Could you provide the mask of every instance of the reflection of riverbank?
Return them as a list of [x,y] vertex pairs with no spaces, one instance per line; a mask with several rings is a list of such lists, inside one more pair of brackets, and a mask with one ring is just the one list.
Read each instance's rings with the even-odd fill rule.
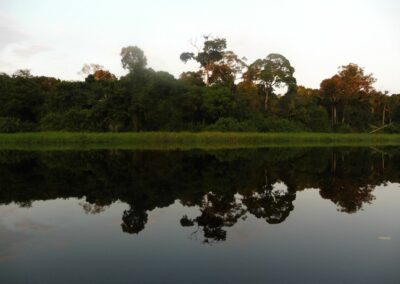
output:
[[71,198],[86,199],[81,204],[85,212],[94,214],[102,212],[105,208],[119,200],[130,205],[122,214],[122,229],[129,233],[138,233],[145,229],[148,219],[148,213],[156,208],[166,207],[178,200],[185,206],[195,206],[200,209],[200,215],[190,217],[182,216],[181,225],[187,227],[201,227],[210,238],[222,240],[226,237],[223,228],[231,226],[249,214],[272,224],[283,223],[294,209],[297,192],[309,188],[319,189],[320,196],[333,202],[341,212],[353,213],[362,209],[364,205],[374,201],[373,191],[376,186],[390,182],[400,182],[400,156],[395,148],[387,148],[380,150],[367,148],[270,148],[215,151],[120,151],[112,150],[73,152],[30,152],[8,151],[0,152],[0,204],[15,202],[22,206],[29,206],[33,201],[63,198]]

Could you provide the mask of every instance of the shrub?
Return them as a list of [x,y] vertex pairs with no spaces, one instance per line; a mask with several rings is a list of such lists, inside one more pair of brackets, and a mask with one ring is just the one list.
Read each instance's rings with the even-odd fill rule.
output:
[[337,126],[336,127],[336,132],[343,133],[349,133],[353,132],[352,127],[350,125],[346,124],[342,124]]
[[40,128],[41,130],[50,131],[48,130],[52,131],[63,130],[63,115],[58,113],[50,113],[44,117],[40,120]]
[[264,121],[264,126],[262,130],[261,128],[261,131],[272,132],[302,132],[307,131],[307,130],[303,124],[298,122],[289,121],[289,120],[276,117],[266,117]]
[[250,121],[244,121],[240,122],[232,118],[220,118],[213,124],[207,127],[205,130],[210,131],[234,132],[256,132],[257,130],[256,126]]
[[0,132],[5,133],[14,133],[20,131],[21,131],[21,122],[19,119],[10,117],[0,117]]
[[93,129],[92,122],[90,118],[90,110],[82,110],[72,109],[63,114],[55,113],[51,113],[44,117],[40,122],[41,130],[52,131],[57,131],[61,130],[70,131],[89,131]]
[[312,106],[308,111],[308,116],[306,121],[304,121],[305,125],[312,131],[317,132],[327,132],[331,131],[330,121],[329,120],[329,116],[325,108],[324,108],[320,106]]
[[392,134],[397,133],[395,134],[399,133],[400,133],[400,123],[397,123],[393,124],[388,127],[384,130],[387,133],[394,133]]

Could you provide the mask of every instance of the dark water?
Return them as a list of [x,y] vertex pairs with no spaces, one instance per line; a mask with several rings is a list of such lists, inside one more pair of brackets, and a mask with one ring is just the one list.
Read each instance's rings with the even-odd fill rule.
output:
[[29,152],[7,151],[0,152],[0,283],[350,283],[400,283],[400,148],[358,148],[347,149],[277,148],[221,151],[131,151]]

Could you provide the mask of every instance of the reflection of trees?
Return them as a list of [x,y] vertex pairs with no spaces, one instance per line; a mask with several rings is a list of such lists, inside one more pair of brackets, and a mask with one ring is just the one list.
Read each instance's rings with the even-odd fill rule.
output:
[[278,224],[283,222],[289,216],[290,212],[294,209],[293,202],[296,196],[295,192],[278,188],[277,186],[265,185],[260,191],[256,191],[247,196],[244,196],[243,201],[247,208],[248,208],[248,212],[259,218],[265,219],[267,223],[272,224]]
[[108,205],[109,204],[103,204],[99,201],[98,201],[94,203],[86,202],[82,202],[78,205],[82,206],[83,209],[86,214],[90,214],[95,215],[93,214],[98,214],[105,211],[107,209]]
[[[372,193],[376,186],[386,182],[385,169],[382,165],[381,160],[381,155],[371,155],[371,152],[366,149],[359,149],[357,155],[347,156],[345,151],[332,151],[330,162],[330,173],[326,173],[318,184],[320,191],[322,197],[330,200],[337,205],[339,211],[349,213],[354,213],[362,209],[364,204],[370,204],[375,198]],[[389,169],[386,173],[392,175]]]
[[146,224],[148,219],[148,215],[145,211],[138,209],[134,207],[132,207],[129,209],[124,211],[123,213],[122,220],[123,222],[121,226],[124,233],[125,232],[131,234],[137,234],[143,230],[144,230]]
[[234,226],[238,220],[240,218],[244,216],[245,210],[240,202],[233,195],[217,195],[213,193],[207,193],[203,198],[200,205],[200,209],[201,215],[193,219],[189,219],[186,215],[181,218],[181,225],[185,227],[194,226],[196,223],[198,227],[194,234],[196,234],[201,227],[204,235],[204,243],[210,243],[214,241],[224,241],[226,238],[226,231],[222,228]]
[[370,204],[375,198],[372,194],[374,188],[368,185],[364,187],[353,186],[349,185],[343,185],[333,184],[328,187],[323,189],[320,193],[322,197],[330,200],[338,206],[338,210],[342,212],[350,213],[354,213],[362,209],[364,203]]
[[201,151],[171,151],[167,152],[153,151],[106,151],[58,152],[30,152],[4,151],[0,152],[0,204],[17,203],[23,206],[29,206],[33,201],[72,197],[86,200],[81,205],[86,213],[95,214],[102,212],[111,204],[119,200],[128,204],[130,208],[122,213],[122,231],[132,233],[138,233],[144,229],[148,218],[147,214],[156,208],[166,207],[172,204],[178,199],[186,206],[199,206],[199,216],[192,218],[185,217],[181,219],[182,226],[197,227],[195,236],[201,234],[206,242],[226,240],[226,229],[233,226],[241,219],[251,214],[272,224],[280,223],[286,220],[292,210],[297,191],[307,188],[319,188],[321,197],[331,200],[341,212],[354,213],[361,209],[364,205],[373,201],[373,191],[376,186],[388,182],[400,182],[400,152],[395,148],[388,148],[383,151],[375,149],[330,149],[326,148],[312,149],[303,148],[285,149],[278,148],[205,152]]
[[226,232],[225,228],[234,226],[239,219],[245,219],[247,213],[252,214],[256,217],[265,219],[269,224],[277,224],[283,222],[294,208],[292,203],[296,197],[295,192],[283,189],[279,186],[270,184],[266,184],[258,190],[251,191],[239,197],[233,194],[220,196],[213,193],[207,193],[203,198],[200,204],[197,204],[200,208],[201,215],[193,219],[188,218],[185,214],[180,221],[182,227],[191,227],[197,225],[197,229],[192,233],[191,237],[196,235],[202,230],[204,237],[204,243],[211,243],[217,241],[224,241],[226,238]]

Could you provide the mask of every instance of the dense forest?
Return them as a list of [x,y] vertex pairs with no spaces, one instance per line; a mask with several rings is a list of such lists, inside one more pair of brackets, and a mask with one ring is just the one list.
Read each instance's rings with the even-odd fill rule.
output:
[[180,57],[183,62],[194,61],[198,63],[198,71],[184,72],[178,79],[166,72],[159,72],[147,67],[147,60],[143,51],[134,45],[121,49],[121,64],[129,73],[119,79],[99,64],[84,65],[81,72],[86,77],[84,81],[66,81],[44,76],[32,76],[29,70],[20,70],[12,75],[0,73],[0,132],[65,131],[121,132],[126,131],[209,131],[312,132],[369,132],[373,131],[400,132],[400,96],[376,90],[373,85],[376,80],[372,74],[366,74],[362,68],[355,64],[342,65],[336,74],[322,81],[318,90],[298,85],[294,75],[295,70],[288,59],[279,54],[271,54],[250,64],[232,51],[228,50],[226,39],[205,37],[201,46],[193,44],[193,52],[183,52]]

